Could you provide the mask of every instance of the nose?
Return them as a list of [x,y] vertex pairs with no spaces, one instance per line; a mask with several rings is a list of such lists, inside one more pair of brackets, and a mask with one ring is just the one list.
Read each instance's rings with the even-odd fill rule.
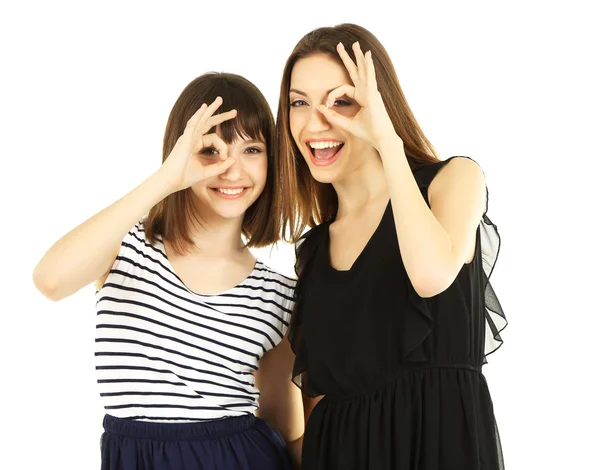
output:
[[[330,129],[331,125],[320,111],[315,106],[311,110],[307,125],[307,131],[311,133],[316,133],[324,131]],[[324,107],[324,104],[320,105]]]
[[242,176],[244,171],[243,167],[242,156],[238,155],[236,158],[235,163],[228,168],[225,172],[220,175],[220,178],[225,180],[233,182],[240,180]]

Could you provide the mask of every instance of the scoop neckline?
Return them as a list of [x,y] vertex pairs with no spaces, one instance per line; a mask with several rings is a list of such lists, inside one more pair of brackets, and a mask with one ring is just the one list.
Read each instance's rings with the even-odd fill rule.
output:
[[351,265],[349,269],[344,270],[340,270],[332,266],[331,262],[330,247],[330,234],[329,230],[330,226],[336,219],[332,219],[326,222],[325,233],[323,246],[324,250],[324,260],[325,264],[330,271],[340,275],[348,275],[353,273],[362,262],[366,255],[365,254],[373,243],[373,240],[380,231],[386,218],[388,212],[391,208],[391,199],[389,199],[381,217],[375,229],[360,252]]
[[181,286],[189,293],[196,296],[205,298],[222,296],[242,287],[247,284],[247,282],[254,274],[258,269],[261,262],[258,258],[255,258],[255,262],[251,271],[240,283],[221,292],[217,293],[202,293],[196,292],[189,288],[176,272],[172,265],[166,252],[164,241],[161,238],[160,243],[160,249],[165,259],[167,268],[179,282]]

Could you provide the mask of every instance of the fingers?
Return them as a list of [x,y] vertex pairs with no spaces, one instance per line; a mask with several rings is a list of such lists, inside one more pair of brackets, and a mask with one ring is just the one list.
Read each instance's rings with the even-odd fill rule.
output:
[[367,75],[368,83],[377,85],[376,84],[376,76],[374,64],[371,51],[367,51],[365,55],[366,66],[367,70]]
[[203,117],[209,118],[221,105],[223,101],[221,97],[217,96],[213,102],[209,105],[205,112]]
[[235,118],[237,114],[237,110],[234,109],[214,116],[210,116],[198,129],[197,132],[204,134],[214,127],[220,124],[225,121]]
[[343,85],[333,90],[328,94],[326,102],[326,107],[329,108],[332,106],[337,99],[342,97],[347,96],[348,98],[355,99],[355,87],[351,85]]
[[220,159],[212,163],[203,165],[203,174],[202,179],[208,178],[222,174],[236,162],[236,158],[228,156],[228,151],[227,144],[216,134],[212,133],[201,136],[201,145],[199,149],[206,148],[213,148],[219,153],[213,157]]
[[366,80],[367,76],[365,58],[360,46],[359,42],[357,40],[352,46],[356,59],[359,78],[362,80]]
[[368,83],[372,82],[375,83],[375,74],[371,51],[367,51],[366,55],[362,51],[358,41],[352,44],[352,48],[356,59],[356,65],[355,63],[345,49],[342,43],[337,44],[337,49],[338,53],[350,75],[350,77],[355,85],[358,86],[360,81]]
[[184,134],[188,135],[191,140],[198,142],[194,151],[197,151],[206,146],[201,144],[202,138],[209,130],[228,120],[235,118],[237,115],[237,110],[234,109],[223,113],[218,114],[213,116],[214,112],[222,105],[222,99],[219,95],[209,106],[205,103],[201,106],[187,122]]
[[358,69],[356,65],[345,49],[341,41],[337,46],[337,50],[340,57],[349,74],[351,79],[356,86],[359,78]]
[[[207,121],[217,109],[221,106],[222,102],[222,98],[218,95],[213,102],[205,108],[204,112],[199,118],[196,122],[194,130],[197,133],[199,129],[204,129]],[[209,128],[200,133],[204,134],[211,128]]]
[[353,133],[352,128],[352,121],[353,120],[341,115],[334,111],[326,107],[318,106],[317,109],[324,115],[328,122],[336,126]]
[[206,122],[221,105],[223,101],[221,97],[217,96],[213,102],[209,105],[203,103],[201,107],[196,111],[188,121],[186,125],[186,129],[190,128],[195,128],[200,124]]
[[218,158],[222,161],[227,159],[228,153],[228,148],[226,143],[216,134],[213,133],[200,136],[198,147],[196,151],[197,152],[204,148],[213,147],[218,153]]
[[216,176],[221,174],[225,172],[229,168],[235,164],[236,160],[234,157],[227,157],[227,158],[218,162],[214,163],[204,166],[204,178],[208,178]]
[[209,105],[203,103],[201,107],[197,110],[187,122],[186,126],[185,131],[194,131],[200,124],[205,122],[218,108],[222,103],[222,97],[218,97]]
[[193,130],[201,117],[204,113],[207,107],[208,106],[204,103],[192,116],[187,122],[186,125],[186,130],[190,129]]

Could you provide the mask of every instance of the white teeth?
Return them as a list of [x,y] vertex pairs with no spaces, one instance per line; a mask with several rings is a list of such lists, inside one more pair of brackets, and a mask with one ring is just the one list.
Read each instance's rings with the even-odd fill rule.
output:
[[336,147],[342,145],[342,142],[336,141],[322,141],[318,142],[309,142],[309,146],[314,149],[320,149],[331,148]]
[[216,188],[218,192],[225,194],[232,195],[240,194],[245,188],[230,189],[220,188]]

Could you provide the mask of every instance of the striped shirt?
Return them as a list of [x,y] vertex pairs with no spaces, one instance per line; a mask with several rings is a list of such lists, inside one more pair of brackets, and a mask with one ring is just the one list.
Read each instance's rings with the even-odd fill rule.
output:
[[139,223],[124,237],[118,255],[102,288],[97,292],[96,369],[101,398],[107,413],[116,417],[155,421],[203,421],[254,413],[258,406],[259,391],[254,386],[254,373],[263,354],[279,343],[287,332],[293,305],[294,280],[277,273],[258,261],[250,275],[240,284],[220,294],[207,295],[192,293],[175,273],[169,262],[162,243],[150,244],[145,240],[143,224]]

